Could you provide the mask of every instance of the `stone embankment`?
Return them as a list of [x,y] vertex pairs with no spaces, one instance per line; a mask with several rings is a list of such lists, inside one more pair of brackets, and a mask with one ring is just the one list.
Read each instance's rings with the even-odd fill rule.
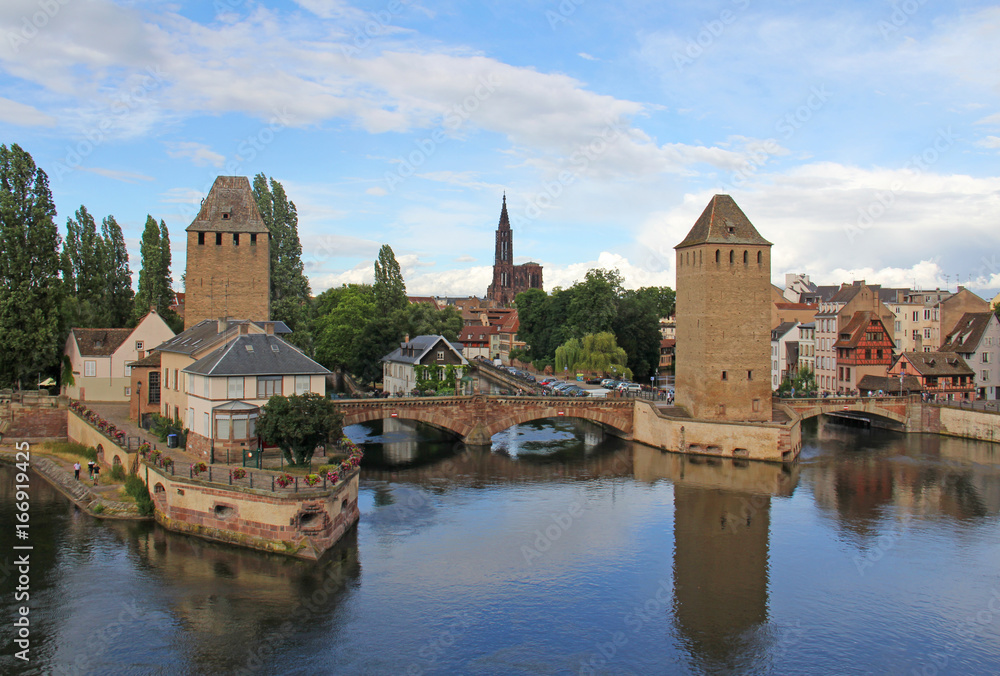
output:
[[[93,516],[104,519],[130,519],[149,520],[153,518],[140,516],[136,504],[112,500],[102,496],[84,481],[75,479],[71,468],[67,469],[57,460],[41,455],[32,449],[30,459],[30,466],[33,471],[79,507]],[[3,447],[0,451],[0,463],[15,465],[15,450]]]

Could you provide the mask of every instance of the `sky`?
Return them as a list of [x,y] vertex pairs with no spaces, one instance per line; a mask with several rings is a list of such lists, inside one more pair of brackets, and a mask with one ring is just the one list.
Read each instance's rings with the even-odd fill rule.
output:
[[915,0],[829,2],[516,0],[473,2],[402,0],[199,1],[5,0],[0,6],[0,143],[21,145],[48,174],[61,228],[81,204],[99,219],[111,213],[122,224],[137,279],[139,238],[147,213],[167,223],[177,287],[185,265],[184,232],[217,175],[266,175],[279,181],[297,207],[304,262],[314,294],[344,283],[373,281],[373,262],[382,243],[393,247],[411,295],[484,295],[491,278],[494,240],[503,194],[507,196],[516,262],[543,263],[545,288],[571,285],[593,267],[618,268],[629,287],[675,284],[674,251],[714,193],[730,193],[772,247],[772,281],[783,287],[784,273],[806,273],[818,285],[864,280],[888,286],[955,289],[959,283],[990,300],[1000,287],[1000,7],[986,3]]

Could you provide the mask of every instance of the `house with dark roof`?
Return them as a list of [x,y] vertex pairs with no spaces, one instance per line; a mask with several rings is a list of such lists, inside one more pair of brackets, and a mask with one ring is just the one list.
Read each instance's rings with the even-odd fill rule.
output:
[[491,360],[491,339],[498,334],[499,326],[485,326],[480,325],[466,325],[460,332],[456,340],[461,346],[463,355],[467,360],[479,357]]
[[913,376],[918,379],[923,390],[932,400],[946,401],[971,401],[975,396],[974,372],[961,356],[953,352],[903,352],[891,366],[888,375],[893,378]]
[[130,363],[145,356],[151,348],[172,337],[174,333],[162,318],[155,310],[151,310],[134,328],[72,328],[65,344],[64,355],[69,359],[73,374],[73,385],[63,384],[63,394],[70,398],[83,401],[105,401],[124,402],[129,401],[131,394],[131,376]]
[[940,347],[940,352],[953,352],[961,355],[975,372],[975,385],[978,398],[993,400],[1000,398],[1000,324],[1000,319],[992,312],[978,312],[963,314],[951,332],[946,336],[944,344]]
[[273,333],[250,333],[248,322],[239,326],[240,332],[183,369],[186,400],[184,425],[189,430],[186,449],[210,460],[217,460],[228,451],[230,458],[240,458],[242,450],[257,448],[255,425],[260,410],[271,397],[310,393],[325,395],[326,376],[331,372],[307,356],[300,350]]
[[850,322],[839,331],[837,340],[833,346],[837,356],[837,390],[848,392],[860,389],[860,381],[865,375],[885,376],[894,357],[893,348],[894,344],[891,334],[879,317],[873,311],[860,311],[855,313]]
[[469,365],[460,348],[439,335],[421,335],[405,341],[397,348],[382,358],[383,368],[383,391],[392,394],[408,394],[417,387],[417,377],[416,366],[426,366],[437,370],[436,379],[443,380],[448,366],[463,367],[458,369],[457,378],[461,378],[461,374]]
[[[283,335],[292,332],[283,322],[250,321],[221,318],[202,320],[179,334],[157,345],[153,348],[159,356],[158,369],[152,369],[149,360],[143,363],[132,379],[132,395],[138,399],[131,407],[141,414],[154,410],[166,417],[183,420],[183,412],[188,409],[184,369],[216,348],[240,334],[266,334]],[[156,409],[151,408],[156,403]]]

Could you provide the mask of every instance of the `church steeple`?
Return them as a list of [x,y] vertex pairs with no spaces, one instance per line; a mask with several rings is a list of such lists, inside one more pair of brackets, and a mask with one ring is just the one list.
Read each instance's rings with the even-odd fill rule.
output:
[[502,208],[498,228],[501,230],[510,230],[510,226],[509,221],[506,204],[506,197],[504,191],[503,197]]

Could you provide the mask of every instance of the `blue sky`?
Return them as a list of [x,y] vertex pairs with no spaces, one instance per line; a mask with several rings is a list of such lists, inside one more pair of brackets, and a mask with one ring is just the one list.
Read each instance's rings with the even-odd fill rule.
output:
[[137,273],[139,233],[147,213],[166,221],[173,239],[174,278],[179,281],[184,264],[183,233],[217,174],[266,175],[281,181],[299,210],[303,256],[314,293],[345,282],[372,281],[372,264],[382,243],[393,246],[411,294],[484,295],[489,279],[502,192],[507,191],[516,260],[543,263],[546,288],[570,285],[592,267],[618,267],[629,285],[674,284],[673,250],[715,192],[731,193],[763,235],[774,243],[772,278],[780,284],[786,272],[804,272],[825,285],[861,279],[892,286],[955,287],[958,281],[990,299],[1000,287],[1000,7],[980,2],[671,2],[519,1],[468,3],[428,1],[160,2],[93,0],[6,0],[0,7],[0,140],[23,146],[49,174],[61,225],[83,203],[98,218],[112,213],[123,225]]

